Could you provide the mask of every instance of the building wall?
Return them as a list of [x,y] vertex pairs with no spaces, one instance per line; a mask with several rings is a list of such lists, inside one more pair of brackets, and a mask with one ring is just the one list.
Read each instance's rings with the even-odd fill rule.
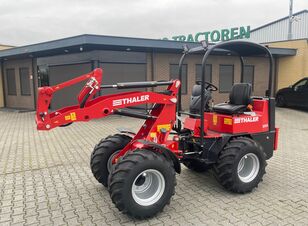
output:
[[[2,74],[1,65],[0,63],[0,107],[4,107],[4,100],[3,85],[3,78]],[[7,49],[12,48],[12,46],[2,45],[0,43],[0,51],[3,50]]]
[[0,43],[0,50],[3,50],[8,49],[13,47],[14,46],[2,45]]
[[[155,53],[125,53],[125,58],[121,55],[122,53],[115,54],[110,52],[109,55],[104,52],[98,51],[94,51],[90,53],[68,54],[64,56],[57,56],[40,58],[33,60],[33,68],[36,69],[38,65],[61,66],[58,64],[70,64],[72,63],[77,64],[86,60],[88,62],[96,61],[103,62],[116,62],[122,59],[121,61],[129,62],[131,64],[135,62],[146,64],[146,78],[142,78],[142,80],[170,80],[170,64],[178,64],[181,54]],[[263,96],[267,88],[268,76],[268,60],[260,57],[256,57],[252,58],[244,58],[245,65],[254,65],[254,91],[253,95],[259,96]],[[222,56],[211,56],[207,63],[212,65],[212,83],[217,86],[219,86],[219,68],[220,64],[227,64],[234,65],[234,83],[240,82],[240,61],[238,57]],[[196,81],[196,65],[201,63],[202,55],[189,55],[184,63],[187,64],[187,94],[183,94],[183,105],[184,109],[188,109],[193,86]],[[213,98],[214,104],[224,102],[228,100],[229,93],[220,93],[217,91],[213,93]],[[13,61],[5,62],[5,66],[16,67],[16,72],[19,65],[26,63],[31,64],[30,58],[27,62],[21,61]],[[33,72],[34,83],[33,102],[36,97],[37,83],[37,74],[35,69]],[[108,77],[113,75],[106,72],[104,81],[108,83]],[[125,78],[124,76],[123,81],[130,81],[131,78]],[[13,102],[17,104],[16,107],[20,107],[15,99]],[[66,73],[74,75],[76,74],[69,71]],[[154,90],[160,90],[164,87],[159,87]],[[152,91],[152,88],[147,89]]]
[[308,39],[301,40],[297,40],[278,42],[267,44],[271,47],[292,48],[297,48],[297,54],[294,56],[283,57],[279,58],[278,63],[278,69],[277,88],[279,89],[293,84],[297,81],[304,77],[308,77]]
[[[253,95],[260,96],[264,95],[268,85],[268,60],[264,58],[256,57],[251,58],[244,58],[245,65],[255,65],[254,80],[254,88]],[[166,80],[170,79],[170,64],[178,64],[180,58],[180,54],[172,54],[154,53],[154,80]],[[212,65],[212,83],[217,86],[219,86],[219,64],[230,64],[234,65],[234,83],[240,83],[240,74],[241,68],[240,61],[237,57],[217,56],[211,56],[207,63]],[[201,64],[202,56],[198,55],[192,55],[187,58],[184,64],[187,64],[187,73],[188,79],[187,90],[187,94],[183,95],[182,101],[184,109],[188,109],[193,86],[196,80],[196,64]],[[220,93],[217,91],[213,93],[213,99],[215,104],[227,101],[230,93]]]
[[0,107],[4,107],[4,98],[3,85],[3,81],[2,68],[2,64],[0,64]]

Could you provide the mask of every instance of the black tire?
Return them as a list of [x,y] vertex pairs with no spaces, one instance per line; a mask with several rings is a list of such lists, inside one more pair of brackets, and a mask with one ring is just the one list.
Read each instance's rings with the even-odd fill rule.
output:
[[[169,203],[171,198],[175,192],[176,180],[175,171],[172,162],[168,160],[161,154],[142,149],[139,149],[135,151],[127,153],[115,166],[115,168],[109,176],[109,185],[108,187],[111,199],[115,205],[121,212],[138,219],[143,219],[151,217],[162,211],[165,205]],[[160,195],[155,203],[144,205],[140,204],[133,196],[133,185],[137,184],[139,179],[146,170],[151,170],[159,172],[163,178],[164,189],[161,189]]]
[[285,107],[286,106],[286,102],[284,96],[280,94],[278,95],[277,95],[275,99],[276,101],[276,106],[279,107]]
[[114,134],[116,135],[106,137],[106,138],[101,140],[95,147],[91,155],[90,165],[91,167],[92,172],[97,181],[104,185],[106,188],[108,185],[108,179],[109,173],[107,165],[110,158],[114,153],[121,150],[131,141],[131,137],[121,134]]
[[[266,160],[266,156],[261,147],[258,143],[251,139],[246,137],[241,137],[232,140],[227,144],[221,152],[217,162],[214,166],[214,173],[219,183],[225,188],[230,191],[237,193],[244,193],[251,192],[262,180],[264,173],[265,175]],[[251,177],[251,181],[243,182],[243,179],[240,179],[240,176],[238,172],[238,167],[241,159],[245,156],[247,157],[247,154],[257,157],[259,163],[259,167],[253,177]]]
[[197,160],[183,160],[183,164],[189,169],[196,172],[201,172],[199,173],[207,171],[212,168],[212,165],[208,165],[204,163],[200,162]]

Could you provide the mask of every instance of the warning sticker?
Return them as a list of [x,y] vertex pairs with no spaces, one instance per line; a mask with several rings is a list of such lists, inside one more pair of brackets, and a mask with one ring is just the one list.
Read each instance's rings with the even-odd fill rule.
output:
[[171,124],[160,124],[162,125],[157,125],[157,132],[161,132],[161,129],[166,129],[168,131],[172,130],[171,129]]
[[150,135],[151,138],[155,138],[157,136],[156,133],[157,132],[151,132]]
[[213,125],[217,125],[218,118],[216,114],[213,114]]
[[224,118],[224,124],[227,125],[232,125],[232,119],[230,118]]
[[76,114],[77,113],[74,112],[70,113],[70,115],[66,115],[65,118],[66,121],[70,120],[74,121],[77,120],[76,115]]

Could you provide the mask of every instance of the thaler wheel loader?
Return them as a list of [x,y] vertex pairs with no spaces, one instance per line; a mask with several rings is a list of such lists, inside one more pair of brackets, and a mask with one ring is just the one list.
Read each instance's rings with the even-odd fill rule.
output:
[[[175,193],[176,174],[181,172],[181,163],[191,170],[201,172],[211,169],[220,184],[229,191],[239,193],[246,193],[251,191],[259,185],[265,173],[266,161],[273,156],[273,151],[277,149],[278,137],[278,128],[275,128],[275,101],[273,97],[273,74],[272,70],[273,58],[267,47],[250,42],[237,40],[219,43],[215,45],[208,45],[204,42],[200,46],[189,49],[186,45],[179,63],[179,79],[166,81],[125,82],[109,85],[102,85],[103,77],[103,70],[98,68],[89,73],[57,85],[39,88],[36,117],[37,130],[50,130],[57,127],[68,126],[76,122],[85,122],[115,114],[145,120],[137,133],[126,130],[103,139],[95,146],[91,156],[90,164],[94,177],[108,189],[112,201],[119,210],[135,218],[146,218],[151,217],[161,211]],[[241,64],[241,82],[233,86],[227,102],[210,106],[213,92],[217,91],[218,87],[206,81],[205,74],[205,66],[209,56],[213,54],[214,50],[224,54],[238,57]],[[259,56],[268,57],[269,67],[269,85],[264,96],[251,96],[252,88],[250,84],[243,82],[244,57]],[[182,68],[184,59],[191,53],[203,53],[202,64],[202,77],[193,87],[189,111],[182,111],[181,100],[182,95],[181,88]],[[65,107],[51,112],[49,108],[54,93],[60,90],[86,80],[87,81],[77,97],[78,105]],[[126,89],[151,88],[159,86],[167,87],[162,91],[135,91],[104,95],[98,95],[100,90],[111,89]],[[130,107],[147,104],[152,107],[145,113],[138,111],[131,110]]]

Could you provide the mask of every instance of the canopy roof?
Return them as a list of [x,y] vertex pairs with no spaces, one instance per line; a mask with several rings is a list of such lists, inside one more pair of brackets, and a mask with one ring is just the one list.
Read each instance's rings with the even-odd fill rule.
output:
[[[69,53],[75,53],[83,51],[100,50],[134,51],[141,52],[152,52],[181,53],[183,50],[183,45],[187,45],[191,48],[199,46],[201,43],[171,41],[167,40],[149,39],[125,37],[107,36],[84,34],[86,35],[81,35],[57,40],[13,48],[0,51],[0,59],[11,59],[40,57],[58,55]],[[291,56],[296,55],[296,49],[280,48],[270,48],[271,54],[278,56]],[[257,49],[248,49],[243,46],[241,52],[247,54],[256,50]],[[215,51],[217,54],[224,53],[217,49]],[[228,46],[228,50],[233,50],[234,47]],[[215,44],[208,44],[211,46]]]

